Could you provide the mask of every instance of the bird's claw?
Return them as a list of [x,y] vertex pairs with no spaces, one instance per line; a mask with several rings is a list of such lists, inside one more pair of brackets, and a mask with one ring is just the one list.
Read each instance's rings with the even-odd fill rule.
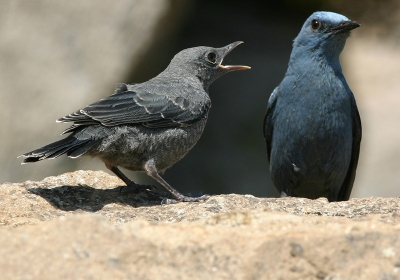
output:
[[280,195],[281,198],[288,197],[288,194],[284,191],[282,191]]
[[205,200],[209,198],[211,196],[209,195],[204,195],[197,197],[191,197],[183,195],[178,198],[174,199],[165,198],[161,201],[161,205],[175,204],[181,202],[197,202]]

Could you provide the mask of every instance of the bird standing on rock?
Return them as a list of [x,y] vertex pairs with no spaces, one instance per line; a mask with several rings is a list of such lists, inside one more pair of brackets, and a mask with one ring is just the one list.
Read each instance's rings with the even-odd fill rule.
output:
[[174,57],[169,65],[162,73],[146,82],[139,84],[118,84],[113,95],[85,107],[71,114],[57,120],[57,122],[74,123],[61,134],[71,133],[68,137],[23,155],[23,163],[36,162],[45,159],[53,159],[66,153],[71,158],[85,156],[98,157],[105,163],[106,167],[117,175],[129,188],[135,191],[148,190],[151,186],[137,184],[129,179],[119,170],[118,166],[134,171],[144,171],[171,192],[177,201],[201,201],[209,196],[191,197],[185,196],[173,188],[159,175],[186,155],[199,139],[205,127],[211,103],[208,93],[208,89],[212,82],[224,74],[233,71],[251,69],[247,66],[226,66],[222,65],[223,58],[242,42],[235,42],[222,48],[202,47],[189,48],[180,52]]
[[275,89],[270,97],[264,122],[264,131],[271,174],[272,179],[281,196],[293,196],[311,198],[327,197],[329,201],[341,201],[349,199],[355,177],[359,154],[362,130],[360,118],[354,96],[343,75],[339,60],[339,56],[343,49],[351,30],[361,26],[358,22],[352,21],[342,15],[330,12],[314,12],[305,22],[298,36],[294,41],[287,72],[281,84]]

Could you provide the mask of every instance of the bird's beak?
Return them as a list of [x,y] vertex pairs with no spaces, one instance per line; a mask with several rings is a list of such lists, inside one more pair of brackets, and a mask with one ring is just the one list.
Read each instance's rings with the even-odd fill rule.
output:
[[358,22],[354,21],[344,21],[338,25],[331,28],[327,30],[327,33],[331,33],[335,34],[346,33],[352,30],[361,26],[362,25]]
[[242,41],[238,41],[233,43],[232,43],[220,49],[222,53],[221,55],[222,57],[221,63],[218,66],[218,70],[221,70],[225,72],[235,71],[242,70],[248,70],[252,68],[248,66],[238,65],[222,65],[222,61],[225,56],[231,52],[234,48],[243,43]]

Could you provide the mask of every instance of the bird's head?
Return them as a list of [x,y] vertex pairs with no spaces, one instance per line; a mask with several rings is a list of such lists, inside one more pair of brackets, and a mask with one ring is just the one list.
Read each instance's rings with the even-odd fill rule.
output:
[[308,54],[309,51],[323,56],[332,57],[338,57],[343,49],[345,45],[346,40],[349,36],[351,30],[361,26],[358,22],[349,20],[347,17],[333,12],[315,12],[306,20],[299,34],[294,41],[293,48],[293,52],[302,52]]
[[201,81],[206,89],[211,83],[224,74],[232,71],[245,70],[251,69],[250,67],[241,65],[222,65],[222,62],[226,55],[230,53],[233,49],[244,42],[238,41],[221,48],[215,48],[202,46],[186,49],[175,55],[167,69],[171,72],[179,72],[189,76],[195,77]]

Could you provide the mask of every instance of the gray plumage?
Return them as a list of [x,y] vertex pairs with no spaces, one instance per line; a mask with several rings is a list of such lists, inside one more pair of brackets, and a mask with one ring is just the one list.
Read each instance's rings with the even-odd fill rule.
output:
[[326,197],[331,201],[337,201],[348,200],[353,186],[359,155],[361,136],[361,123],[354,96],[344,78],[339,60],[339,56],[352,29],[357,28],[360,24],[338,14],[330,12],[314,12],[305,22],[294,43],[286,75],[280,85],[275,89],[270,97],[264,122],[264,132],[272,180],[282,196],[295,196],[311,198]]
[[234,48],[242,42],[236,42],[222,48],[198,47],[183,50],[174,57],[168,67],[156,77],[144,83],[131,85],[125,84],[118,84],[113,95],[87,106],[84,108],[57,120],[57,122],[74,123],[62,133],[71,133],[68,137],[23,155],[23,163],[35,162],[45,159],[52,159],[64,154],[74,158],[85,155],[100,158],[106,166],[124,181],[128,186],[137,190],[148,189],[148,186],[139,185],[130,180],[117,168],[118,166],[135,171],[144,171],[163,185],[180,201],[197,201],[208,197],[204,196],[195,198],[184,196],[170,186],[159,174],[163,172],[186,155],[199,139],[205,127],[211,103],[208,93],[210,84],[225,73],[232,71],[250,69],[246,66],[225,66],[221,64],[224,57]]

